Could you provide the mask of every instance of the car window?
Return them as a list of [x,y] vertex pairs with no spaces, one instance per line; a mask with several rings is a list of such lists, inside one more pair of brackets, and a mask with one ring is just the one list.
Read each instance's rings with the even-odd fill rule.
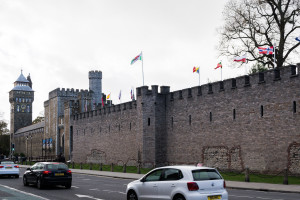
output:
[[58,163],[56,164],[47,164],[46,166],[48,170],[62,170],[60,169],[68,170],[68,169],[67,165],[66,165],[62,163]]
[[163,169],[160,169],[156,170],[147,175],[144,180],[146,181],[144,182],[153,181],[159,181],[161,177]]
[[14,162],[10,161],[2,161],[1,164],[14,164]]
[[183,178],[182,172],[180,170],[176,169],[166,169],[164,172],[162,180],[166,181],[171,180],[178,180],[182,178]]
[[193,177],[195,181],[208,180],[215,180],[222,179],[222,178],[219,173],[216,170],[212,169],[203,169],[199,170],[194,170],[192,171]]
[[39,163],[34,164],[31,168],[32,170],[36,170],[38,167]]

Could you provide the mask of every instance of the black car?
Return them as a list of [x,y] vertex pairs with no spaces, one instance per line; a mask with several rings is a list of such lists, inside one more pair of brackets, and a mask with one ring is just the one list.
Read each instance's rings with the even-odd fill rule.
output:
[[23,176],[23,182],[24,186],[28,186],[30,184],[35,184],[40,190],[43,186],[50,185],[62,185],[69,189],[71,188],[72,180],[72,174],[67,165],[63,163],[55,162],[39,162],[35,164],[30,168],[29,169],[28,167]]

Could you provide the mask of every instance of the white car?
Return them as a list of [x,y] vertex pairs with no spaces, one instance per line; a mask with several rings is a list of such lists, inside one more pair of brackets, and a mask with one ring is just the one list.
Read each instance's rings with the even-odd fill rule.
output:
[[228,200],[228,194],[226,190],[226,186],[225,181],[217,170],[213,168],[192,166],[167,166],[154,169],[148,173],[140,179],[132,182],[127,185],[126,194],[127,192],[127,200],[151,200],[155,199],[174,200]]
[[0,176],[15,176],[13,177],[19,178],[19,173],[20,175],[19,169],[19,165],[16,164],[12,161],[1,161],[0,166]]

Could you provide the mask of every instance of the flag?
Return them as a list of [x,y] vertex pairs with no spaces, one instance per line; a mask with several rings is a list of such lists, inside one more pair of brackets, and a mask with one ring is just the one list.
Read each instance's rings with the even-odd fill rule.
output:
[[246,54],[244,54],[244,55],[239,57],[235,57],[234,60],[236,62],[246,62]]
[[300,35],[294,39],[296,39],[296,40],[300,42]]
[[106,100],[110,99],[110,94],[112,93],[108,94],[106,99],[108,99]]
[[199,74],[199,66],[198,68],[194,67],[193,70],[193,74],[195,72]]
[[140,54],[133,59],[132,58],[131,65],[133,64],[138,60],[142,60],[142,53],[140,53]]
[[120,89],[119,96],[119,100],[121,100],[121,91]]
[[220,61],[217,65],[217,67],[215,67],[215,69],[220,68],[222,68],[222,63]]
[[134,92],[132,88],[131,90],[131,98],[133,101],[134,97]]
[[265,54],[269,55],[273,54],[274,50],[273,46],[271,47],[264,48],[262,47],[258,47],[259,51],[259,54]]
[[102,96],[102,105],[104,108],[104,103],[103,98]]

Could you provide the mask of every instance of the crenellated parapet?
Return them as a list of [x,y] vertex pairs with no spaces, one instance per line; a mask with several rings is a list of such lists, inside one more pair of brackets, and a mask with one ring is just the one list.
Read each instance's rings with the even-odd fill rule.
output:
[[49,93],[49,99],[55,98],[58,97],[76,97],[80,96],[84,97],[88,97],[92,96],[92,92],[88,90],[84,90],[80,89],[82,90],[76,89],[76,90],[72,88],[71,89],[67,88],[68,89],[62,88],[63,89],[58,88],[50,92]]
[[89,79],[102,79],[102,72],[97,70],[93,71],[89,71]]

